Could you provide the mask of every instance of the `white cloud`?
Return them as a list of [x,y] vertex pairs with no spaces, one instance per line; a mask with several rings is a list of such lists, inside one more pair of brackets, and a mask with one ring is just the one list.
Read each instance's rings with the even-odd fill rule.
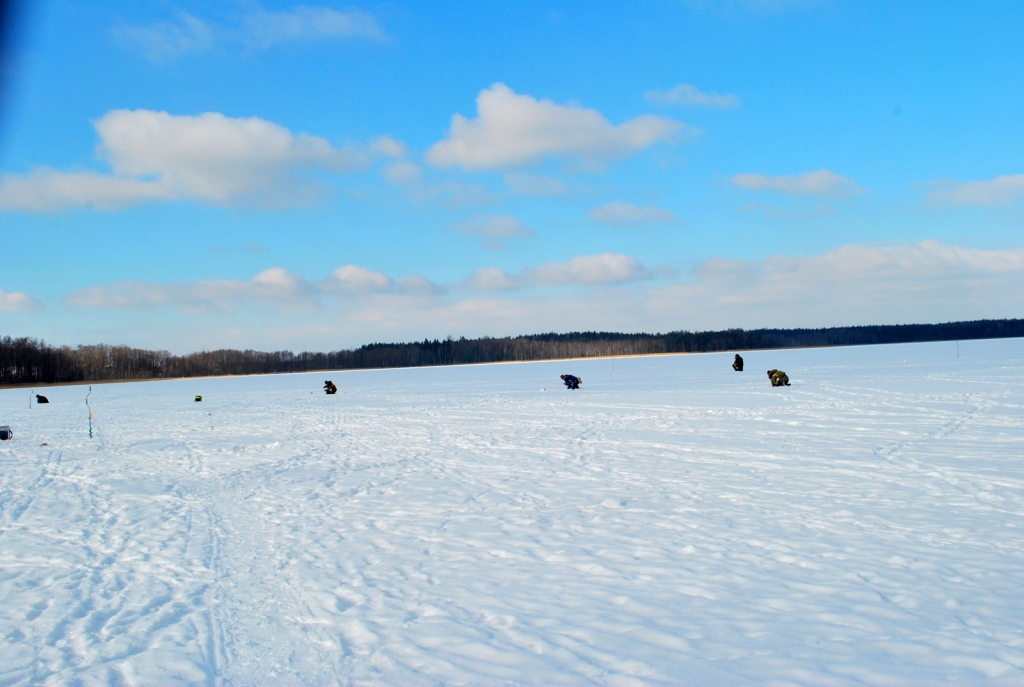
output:
[[47,168],[38,168],[26,175],[8,174],[0,177],[0,210],[43,212],[63,210],[76,206],[107,210],[148,201],[169,200],[175,196],[173,190],[166,184],[93,172],[63,172]]
[[661,90],[653,90],[646,93],[644,97],[650,102],[675,104],[713,108],[738,108],[741,102],[737,96],[729,94],[724,95],[703,93],[693,86],[688,84],[678,84],[667,91]]
[[672,212],[651,206],[640,207],[634,204],[616,201],[608,203],[602,206],[589,210],[587,214],[590,218],[603,223],[615,226],[658,223],[677,221],[676,217]]
[[399,293],[417,296],[438,296],[447,293],[447,288],[434,283],[424,277],[417,275],[406,277],[400,277],[397,281],[397,289]]
[[7,292],[0,288],[0,312],[5,312],[28,311],[42,309],[42,303],[36,299],[22,292]]
[[319,170],[337,172],[354,171],[369,163],[367,151],[352,146],[337,148],[321,137],[292,133],[283,126],[258,118],[230,118],[216,112],[186,117],[148,110],[113,110],[93,123],[99,135],[98,154],[111,165],[112,173],[62,172],[42,167],[26,175],[7,174],[0,179],[0,209],[28,211],[54,211],[78,206],[106,209],[155,200],[196,200],[220,204],[245,203],[276,205],[310,202],[319,196],[321,189],[304,174]]
[[151,61],[160,63],[172,60],[185,55],[203,52],[210,49],[214,43],[216,30],[211,25],[195,17],[185,13],[180,13],[177,21],[160,21],[147,26],[139,26],[122,23],[113,29],[114,37],[124,42],[136,46]]
[[[848,245],[820,255],[801,257],[776,256],[754,261],[712,259],[695,266],[690,279],[641,291],[625,289],[568,295],[525,292],[484,299],[474,297],[452,303],[444,303],[415,315],[427,330],[470,335],[583,330],[637,331],[708,330],[732,328],[815,327],[853,325],[941,322],[987,318],[1019,317],[1024,289],[1024,249],[990,251],[953,246],[935,241],[893,246]],[[476,291],[509,291],[525,285],[521,277],[493,269],[479,270],[463,286]]]
[[384,274],[372,271],[358,265],[347,265],[335,269],[329,278],[323,282],[324,288],[329,291],[338,290],[352,292],[363,292],[386,291],[394,288],[395,284],[394,280]]
[[755,261],[712,259],[694,268],[695,282],[677,284],[652,294],[649,306],[656,310],[677,310],[695,319],[700,327],[808,327],[883,323],[934,322],[991,317],[1019,316],[1020,293],[1024,292],[1024,249],[993,251],[958,247],[935,241],[924,241],[917,244],[882,247],[856,244],[844,246],[819,256],[797,257],[777,256]]
[[286,12],[257,11],[244,17],[241,27],[242,40],[251,47],[266,48],[288,41],[310,41],[334,38],[362,38],[377,41],[385,40],[385,35],[372,15],[358,10],[344,12],[324,7],[298,6]]
[[529,196],[559,196],[568,194],[570,190],[567,184],[561,180],[556,178],[531,174],[524,172],[511,172],[504,175],[504,180],[509,189],[518,195]]
[[542,287],[574,285],[589,286],[608,286],[652,278],[652,273],[641,263],[633,257],[609,252],[595,255],[578,256],[565,262],[552,262],[525,269],[518,274],[511,274],[497,268],[480,268],[460,284],[464,288],[476,291],[506,291],[530,286]]
[[139,309],[171,307],[188,314],[216,312],[227,313],[244,301],[275,305],[282,310],[291,311],[320,307],[323,295],[352,299],[362,299],[378,297],[419,297],[444,295],[445,289],[420,276],[393,278],[357,265],[346,265],[336,269],[325,279],[313,282],[279,267],[264,270],[248,280],[210,280],[163,283],[133,281],[123,281],[93,286],[73,292],[65,298],[65,304],[75,307],[114,309]]
[[522,279],[497,268],[481,268],[474,271],[472,275],[462,283],[463,287],[475,291],[504,291],[519,288],[523,285]]
[[455,223],[453,227],[456,231],[464,234],[481,237],[486,248],[494,250],[501,248],[501,240],[531,237],[535,233],[511,215],[479,214],[468,220]]
[[359,10],[340,11],[325,7],[297,6],[288,11],[278,12],[259,10],[238,17],[234,23],[212,23],[182,12],[178,13],[177,21],[163,20],[146,25],[137,25],[121,22],[111,30],[115,38],[140,50],[149,61],[163,63],[188,55],[209,51],[218,43],[244,47],[250,49],[266,49],[285,42],[308,42],[332,39],[364,39],[382,42],[386,37],[373,15]]
[[65,304],[76,307],[119,309],[134,309],[170,306],[187,313],[224,312],[233,308],[237,301],[244,299],[266,302],[274,302],[286,308],[300,308],[315,305],[312,286],[301,277],[274,266],[261,272],[249,280],[207,280],[188,283],[174,282],[167,284],[133,281],[122,281],[102,286],[97,285],[73,292],[65,298]]
[[406,144],[389,136],[381,136],[374,139],[370,142],[370,150],[376,153],[382,154],[395,159],[403,158],[407,152]]
[[617,284],[651,278],[651,274],[639,261],[630,256],[607,252],[603,254],[579,256],[563,263],[547,263],[530,269],[524,272],[525,281],[537,286],[566,285],[604,285]]
[[[276,315],[247,321],[248,315],[220,310],[205,332],[201,319],[188,329],[156,312],[146,332],[139,332],[140,315],[127,318],[121,336],[148,339],[155,346],[191,350],[199,340],[217,346],[287,347],[333,349],[376,341],[405,341],[454,335],[495,336],[552,331],[658,331],[772,327],[807,327],[949,321],[988,318],[1019,317],[1024,289],[1024,249],[980,250],[927,241],[916,244],[891,246],[848,245],[819,255],[800,257],[776,256],[753,261],[714,259],[699,264],[686,279],[665,285],[622,282],[623,277],[641,278],[648,271],[628,256],[614,256],[601,267],[602,256],[584,256],[567,262],[512,274],[496,268],[479,269],[450,293],[424,279],[395,280],[362,268],[342,269],[350,288],[327,292],[323,282],[308,282],[303,288],[325,308],[311,311],[305,299],[293,304],[296,280],[268,274],[257,287],[249,280],[168,285],[134,283],[135,291],[98,287],[76,297],[87,305],[115,307],[173,306],[190,312],[215,310],[202,290],[228,292],[213,304],[225,302],[229,311],[241,301],[262,299],[277,305]],[[588,289],[539,288],[563,284],[590,284]]]
[[790,195],[799,195],[841,198],[863,193],[863,189],[851,180],[827,170],[823,169],[804,173],[797,176],[771,176],[759,174],[738,174],[731,177],[729,182],[734,186],[748,190],[761,191],[772,191]]
[[670,139],[685,127],[681,123],[648,114],[614,126],[598,111],[574,105],[563,105],[515,93],[503,83],[496,83],[477,94],[477,119],[470,120],[459,114],[453,116],[447,138],[432,145],[426,152],[425,159],[432,165],[445,168],[454,166],[466,170],[501,169],[533,164],[547,158],[566,158],[590,167],[606,164]]
[[1020,198],[1024,198],[1024,173],[1014,175],[1003,175],[987,181],[977,181],[960,183],[934,191],[929,196],[930,201],[943,204],[987,206],[1009,204]]

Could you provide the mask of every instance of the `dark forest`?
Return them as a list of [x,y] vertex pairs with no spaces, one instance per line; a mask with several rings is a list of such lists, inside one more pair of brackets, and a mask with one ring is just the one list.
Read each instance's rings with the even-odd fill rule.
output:
[[935,324],[888,325],[806,329],[769,329],[698,332],[679,331],[662,334],[594,332],[536,334],[502,338],[452,339],[404,343],[373,343],[351,350],[324,352],[261,351],[224,349],[183,355],[111,345],[66,346],[56,347],[34,338],[0,337],[0,385],[25,384],[51,384],[111,380],[125,380],[379,368],[450,365],[513,361],[532,361],[606,356],[705,352],[1004,338],[1024,336],[1024,319],[1005,319]]

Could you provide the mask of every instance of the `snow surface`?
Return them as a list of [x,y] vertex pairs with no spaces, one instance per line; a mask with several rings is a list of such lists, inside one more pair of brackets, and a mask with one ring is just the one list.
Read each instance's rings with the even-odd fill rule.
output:
[[[94,385],[94,439],[87,438],[86,386],[39,389],[52,403],[28,409],[28,389],[0,390],[0,424],[12,424],[16,438],[0,445],[0,684],[274,684],[815,685],[1024,684],[1024,339],[974,342],[949,343],[750,352],[742,375],[730,370],[732,353]],[[773,390],[764,372],[785,369],[794,385]],[[557,375],[569,372],[584,378],[580,392],[561,389]],[[328,377],[341,388],[332,398],[318,391]]]

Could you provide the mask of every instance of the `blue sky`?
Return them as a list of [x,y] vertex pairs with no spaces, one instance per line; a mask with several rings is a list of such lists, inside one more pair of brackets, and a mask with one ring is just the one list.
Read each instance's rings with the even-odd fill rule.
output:
[[1021,316],[1024,303],[1024,47],[1024,16],[1015,3],[848,2],[837,0],[670,0],[628,3],[456,3],[296,4],[285,2],[63,2],[26,4],[19,16],[0,131],[0,232],[6,257],[0,273],[0,334],[40,336],[55,344],[122,343],[182,352],[216,346],[331,350],[376,341],[597,329],[639,331],[919,322]]

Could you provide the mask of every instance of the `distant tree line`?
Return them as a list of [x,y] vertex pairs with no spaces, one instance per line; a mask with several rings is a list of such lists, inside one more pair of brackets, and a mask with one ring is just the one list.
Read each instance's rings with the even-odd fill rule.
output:
[[222,349],[181,355],[121,346],[99,345],[54,347],[38,339],[0,337],[0,385],[256,374],[332,370],[451,365],[490,362],[547,360],[604,356],[898,343],[1024,337],[1024,319],[1004,319],[936,324],[888,325],[810,329],[770,329],[699,332],[678,331],[664,334],[597,332],[554,333],[495,338],[428,340],[410,343],[373,343],[351,350],[324,352],[263,351]]

